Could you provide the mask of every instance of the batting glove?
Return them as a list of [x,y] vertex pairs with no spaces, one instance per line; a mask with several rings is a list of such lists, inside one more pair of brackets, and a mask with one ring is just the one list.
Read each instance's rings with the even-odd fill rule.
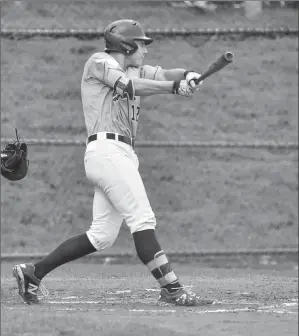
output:
[[192,87],[189,85],[188,84],[186,80],[183,80],[179,81],[174,81],[172,93],[187,97],[192,96],[194,91]]
[[[197,85],[195,82],[195,80],[199,79],[201,75],[202,74],[197,73],[193,71],[185,71],[184,75],[187,82],[192,88],[195,88]],[[200,85],[204,82],[202,80],[198,85]]]

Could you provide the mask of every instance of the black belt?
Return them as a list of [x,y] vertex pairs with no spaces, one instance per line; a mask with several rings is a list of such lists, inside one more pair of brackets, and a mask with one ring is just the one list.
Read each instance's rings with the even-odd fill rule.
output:
[[[134,140],[129,137],[121,135],[120,135],[113,133],[106,133],[106,139],[110,139],[120,141],[129,145],[133,147],[134,149]],[[92,142],[93,141],[97,140],[97,134],[92,134],[92,135],[88,137],[88,143]]]

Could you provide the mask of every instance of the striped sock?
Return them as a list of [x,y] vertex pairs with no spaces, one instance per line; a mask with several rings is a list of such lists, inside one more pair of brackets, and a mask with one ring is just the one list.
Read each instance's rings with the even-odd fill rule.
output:
[[155,278],[159,283],[161,287],[166,288],[167,288],[169,292],[172,292],[176,290],[181,287],[182,287],[179,282],[177,277],[172,269],[170,264],[163,250],[161,250],[154,255],[154,259],[147,263],[147,266],[150,271]]

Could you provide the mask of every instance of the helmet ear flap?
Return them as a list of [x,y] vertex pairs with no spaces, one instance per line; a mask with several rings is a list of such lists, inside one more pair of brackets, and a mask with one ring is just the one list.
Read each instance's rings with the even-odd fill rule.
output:
[[128,43],[128,41],[121,41],[120,44],[123,48],[125,54],[129,56],[130,55],[134,54],[138,48],[137,44],[133,41],[132,42],[130,41],[132,43]]
[[130,40],[126,39],[121,36],[117,35],[107,34],[106,39],[106,51],[110,52],[113,51],[120,52],[128,56],[132,55],[133,54],[137,51],[138,47],[134,40]]

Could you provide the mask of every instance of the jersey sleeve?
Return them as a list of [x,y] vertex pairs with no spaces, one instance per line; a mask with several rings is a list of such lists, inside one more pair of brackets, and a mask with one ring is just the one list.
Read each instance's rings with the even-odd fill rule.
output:
[[112,88],[113,88],[116,81],[121,77],[125,77],[126,75],[119,66],[118,62],[111,57],[110,58],[100,57],[94,57],[90,60],[87,71],[86,80],[91,79],[96,79],[102,82]]
[[156,80],[159,72],[162,68],[159,66],[158,65],[154,67],[149,65],[145,65],[141,67],[141,78],[149,79],[154,80]]

